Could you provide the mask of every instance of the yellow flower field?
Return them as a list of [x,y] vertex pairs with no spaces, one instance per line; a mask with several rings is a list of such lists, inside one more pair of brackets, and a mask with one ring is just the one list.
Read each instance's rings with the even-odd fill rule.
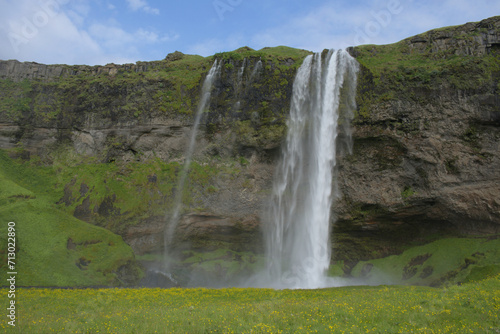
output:
[[[233,288],[229,289],[25,289],[18,289],[16,296],[16,327],[11,327],[4,316],[0,326],[0,330],[5,333],[496,333],[500,332],[500,276],[479,282],[437,289],[428,287],[406,286],[350,287],[310,290],[282,290]],[[7,290],[0,290],[0,300],[8,301]]]

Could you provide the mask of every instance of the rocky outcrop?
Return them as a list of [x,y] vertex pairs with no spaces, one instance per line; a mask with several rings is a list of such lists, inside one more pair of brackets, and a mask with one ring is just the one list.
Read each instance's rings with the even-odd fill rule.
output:
[[0,63],[0,79],[10,79],[16,82],[27,80],[39,80],[43,82],[53,81],[71,76],[85,75],[88,74],[97,76],[102,74],[114,76],[121,72],[129,71],[138,72],[143,72],[155,67],[154,63],[123,64],[125,65],[108,64],[103,66],[96,66],[76,65],[72,66],[66,65],[47,65],[34,62],[20,62],[16,60],[2,60]]
[[[500,156],[499,152],[500,126],[500,67],[497,62],[500,56],[495,50],[500,34],[500,16],[479,22],[432,31],[380,49],[368,46],[351,49],[363,66],[359,79],[358,92],[358,114],[353,127],[354,146],[352,155],[343,155],[340,162],[338,183],[343,196],[336,206],[338,221],[335,229],[339,238],[359,251],[352,252],[358,257],[371,257],[375,248],[382,254],[394,252],[397,245],[412,240],[425,240],[425,235],[431,233],[498,233],[500,229]],[[389,66],[374,68],[369,59],[379,53],[390,52],[389,48],[398,48],[401,64],[393,68]],[[367,250],[363,244],[370,243],[375,237],[380,243]],[[341,242],[336,245],[337,254],[345,254]],[[427,67],[419,67],[418,62],[429,58]],[[357,240],[348,237],[356,234]]]
[[261,239],[260,222],[259,217],[253,216],[249,216],[242,218],[237,221],[226,216],[215,216],[210,213],[198,213],[185,215],[179,223],[174,239],[178,249],[184,248],[198,250],[215,250],[227,245],[235,251],[251,251],[253,252],[260,251]]
[[494,52],[500,52],[500,31],[498,23],[498,16],[478,22],[473,22],[454,27],[434,30],[403,40],[408,45],[410,50],[424,53],[431,52],[442,56],[452,54],[463,56],[482,56]]
[[[373,117],[353,129],[354,146],[353,154],[342,158],[338,181],[344,198],[337,205],[338,219],[360,223],[360,228],[371,230],[410,224],[422,227],[420,233],[440,226],[445,230],[450,228],[467,233],[494,233],[500,231],[500,172],[497,167],[500,163],[499,149],[500,129],[490,116],[498,106],[488,109],[480,105],[475,94],[460,97],[447,91],[441,91],[424,103],[405,103],[395,101],[379,106]],[[408,132],[400,130],[405,125],[415,129]]]
[[135,73],[157,70],[164,68],[165,63],[182,59],[185,55],[177,51],[166,56],[164,63],[160,61],[144,62],[138,62],[135,64],[127,64],[119,65],[111,63],[103,66],[71,65],[47,65],[34,62],[20,62],[16,60],[0,60],[0,79],[9,79],[18,82],[25,80],[38,80],[44,82],[51,82],[73,76],[81,76],[88,75],[95,76],[104,75],[115,76],[120,73],[131,72],[137,72]]

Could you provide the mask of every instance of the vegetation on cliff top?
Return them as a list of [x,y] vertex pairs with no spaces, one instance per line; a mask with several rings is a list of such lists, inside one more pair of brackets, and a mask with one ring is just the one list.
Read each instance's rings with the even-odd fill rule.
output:
[[[480,91],[493,93],[498,90],[498,78],[500,74],[500,60],[498,48],[493,48],[486,44],[482,44],[481,39],[488,40],[487,34],[494,31],[497,35],[500,31],[499,17],[494,17],[477,24],[440,28],[404,40],[390,45],[363,45],[352,48],[352,53],[363,67],[358,87],[358,102],[359,108],[356,121],[363,121],[369,118],[371,109],[378,104],[393,100],[401,100],[424,101],[424,95],[436,90],[452,88],[461,91]],[[421,96],[415,93],[422,92]]]
[[306,56],[312,54],[312,52],[285,46],[280,46],[276,47],[266,47],[257,51],[247,47],[240,48],[231,52],[224,52],[215,54],[212,58],[224,60],[242,61],[245,58],[256,58],[266,62],[286,64],[291,65],[296,68],[299,67],[303,60]]
[[216,58],[222,61],[228,71],[242,65],[244,59],[262,60],[266,72],[289,70],[293,72],[301,63],[304,57],[311,52],[281,46],[257,51],[247,48],[243,48],[230,52],[221,53],[208,57],[193,55],[187,55],[177,52],[167,56],[165,60],[149,62],[139,62],[135,65],[113,65],[113,71],[98,71],[94,68],[81,70],[76,67],[72,70],[75,74],[45,81],[38,80],[13,82],[9,79],[0,80],[0,111],[9,121],[21,121],[30,112],[40,124],[52,124],[59,119],[68,117],[75,109],[85,113],[98,111],[103,115],[122,114],[138,118],[143,113],[157,113],[170,115],[181,114],[192,114],[198,102],[199,88],[205,75]]

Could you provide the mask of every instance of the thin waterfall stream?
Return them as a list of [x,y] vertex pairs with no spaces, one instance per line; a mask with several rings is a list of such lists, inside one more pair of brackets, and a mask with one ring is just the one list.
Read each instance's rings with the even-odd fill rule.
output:
[[164,252],[165,266],[168,267],[168,262],[169,252],[171,249],[172,239],[179,221],[182,210],[182,196],[191,163],[196,141],[198,130],[202,116],[210,100],[211,92],[213,85],[215,79],[220,72],[221,68],[221,63],[216,60],[215,61],[207,75],[202,86],[200,101],[198,105],[190,135],[189,145],[186,151],[184,163],[176,189],[172,214],[170,216],[167,220],[167,228],[165,229],[164,240]]

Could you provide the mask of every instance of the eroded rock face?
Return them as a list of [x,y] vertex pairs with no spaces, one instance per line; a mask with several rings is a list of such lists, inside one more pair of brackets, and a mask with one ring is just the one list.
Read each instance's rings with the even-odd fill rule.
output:
[[160,253],[163,251],[164,243],[164,234],[166,226],[165,217],[151,217],[151,218],[127,229],[123,237],[125,242],[131,246],[135,253],[135,254],[140,255],[151,253]]
[[[77,76],[82,74],[99,75],[105,74],[110,76],[114,76],[121,72],[143,72],[154,69],[158,66],[158,62],[139,62],[135,64],[128,64],[118,65],[113,63],[102,66],[74,65],[47,65],[34,62],[20,62],[16,60],[0,60],[0,79],[10,79],[16,82],[27,80],[39,80],[43,82],[49,82],[54,81],[71,76]],[[183,53],[177,52],[166,57],[167,62],[182,59]]]
[[[171,248],[179,252],[183,250],[191,250],[203,252],[216,250],[221,248],[239,252],[262,252],[262,240],[259,217],[249,216],[242,218],[227,216],[218,216],[207,212],[187,214],[181,217],[176,229]],[[163,217],[153,217],[135,226],[130,227],[125,231],[124,239],[138,255],[153,253],[162,253],[164,249],[164,237],[169,223],[169,216]]]
[[188,138],[190,131],[189,124],[184,124],[179,121],[174,120],[153,118],[150,124],[136,124],[132,123],[120,125],[106,126],[101,127],[89,125],[87,128],[71,130],[71,141],[76,152],[84,155],[101,157],[104,161],[112,159],[119,159],[125,161],[134,160],[136,154],[140,152],[145,160],[149,158],[154,154],[160,158],[166,160],[171,159],[173,156],[182,154],[186,148]]
[[[354,155],[345,156],[340,163],[339,181],[344,197],[337,207],[339,218],[348,218],[354,202],[360,205],[377,205],[384,213],[391,212],[396,216],[408,211],[410,215],[423,221],[440,220],[449,222],[461,228],[473,230],[496,231],[500,228],[500,173],[499,164],[500,134],[499,127],[490,116],[500,105],[486,107],[478,102],[478,95],[456,96],[448,91],[443,91],[434,99],[429,97],[429,103],[419,104],[402,103],[397,101],[380,106],[369,124],[358,124],[354,129]],[[400,131],[406,123],[415,130],[409,132]],[[419,203],[420,211],[411,214],[415,203]]]
[[177,228],[175,237],[176,243],[180,244],[181,249],[183,244],[190,249],[199,250],[214,250],[221,248],[225,245],[229,248],[236,251],[256,251],[261,247],[259,219],[254,216],[250,216],[236,220],[229,217],[225,217],[215,216],[209,213],[196,213],[183,216]]

